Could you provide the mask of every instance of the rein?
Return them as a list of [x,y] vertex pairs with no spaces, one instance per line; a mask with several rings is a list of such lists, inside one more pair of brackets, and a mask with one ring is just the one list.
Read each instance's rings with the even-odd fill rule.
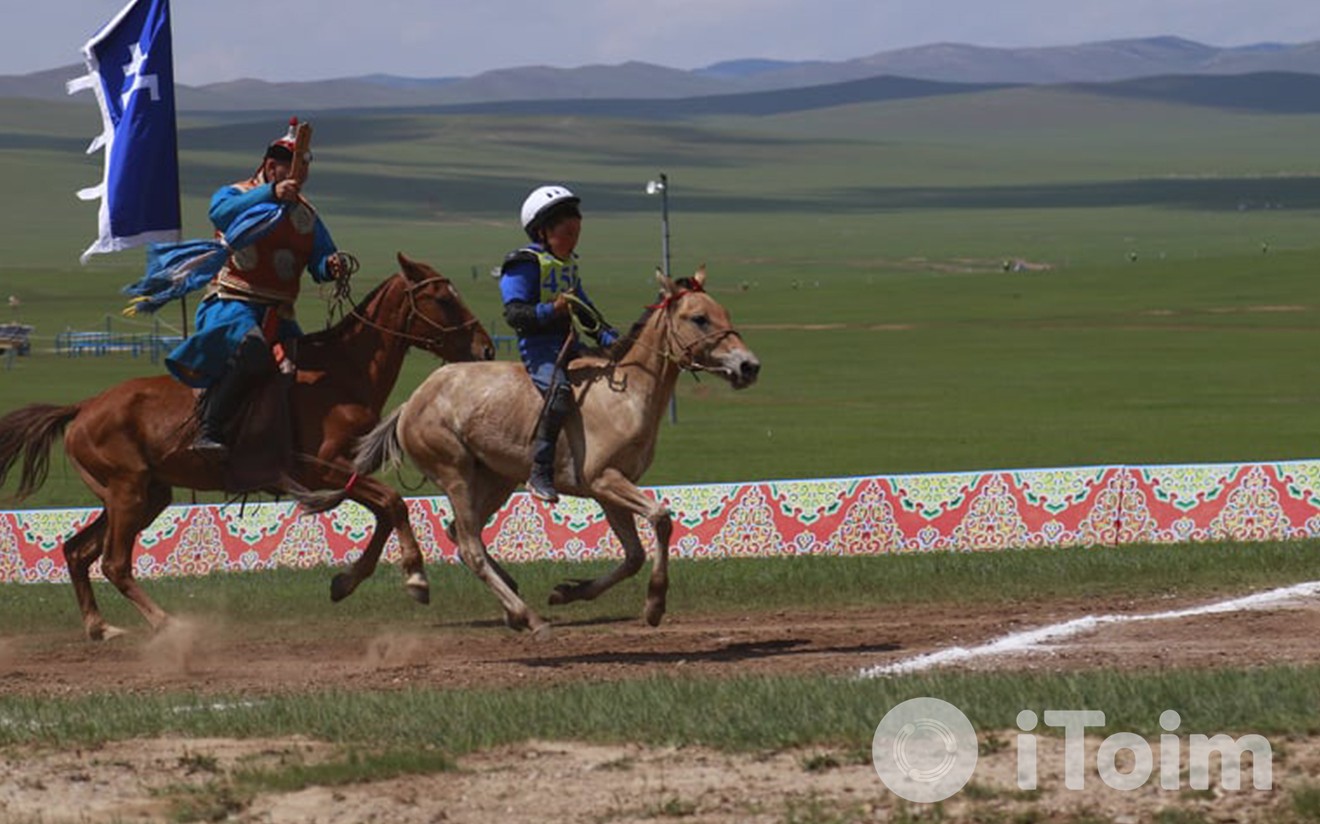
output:
[[594,337],[606,324],[600,311],[579,298],[570,292],[564,292],[563,297],[573,306],[569,316],[576,327],[583,333]]
[[[441,334],[468,329],[479,322],[474,315],[458,325],[446,325],[431,318],[417,309],[416,292],[423,287],[437,282],[449,283],[448,279],[443,277],[433,277],[408,286],[405,291],[408,303],[408,313],[405,324],[416,316]],[[401,330],[387,327],[370,318],[354,307],[347,313],[370,328],[419,346],[428,347],[434,344],[434,339],[410,334]]]
[[351,278],[360,268],[360,262],[353,254],[341,251],[337,253],[339,257],[342,274],[334,279],[332,287],[328,296],[323,295],[328,304],[327,317],[327,328],[344,317],[344,305],[352,306],[351,283]]

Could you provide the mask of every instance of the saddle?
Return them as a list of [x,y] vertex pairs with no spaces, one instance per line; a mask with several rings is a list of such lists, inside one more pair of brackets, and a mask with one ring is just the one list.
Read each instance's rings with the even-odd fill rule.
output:
[[235,424],[236,430],[231,433],[229,455],[225,465],[225,489],[231,493],[244,493],[272,487],[284,478],[291,469],[293,456],[293,430],[291,417],[290,392],[297,373],[279,371],[261,380],[252,390],[247,403]]

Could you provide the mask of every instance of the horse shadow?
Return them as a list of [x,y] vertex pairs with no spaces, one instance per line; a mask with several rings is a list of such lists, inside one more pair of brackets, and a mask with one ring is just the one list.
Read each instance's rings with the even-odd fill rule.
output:
[[505,662],[541,669],[583,664],[619,664],[640,666],[661,664],[696,663],[716,663],[727,664],[800,655],[889,653],[901,650],[901,645],[894,642],[849,645],[815,646],[807,639],[790,639],[786,638],[727,643],[711,649],[695,650],[670,650],[603,652],[553,656],[523,657],[509,659]]

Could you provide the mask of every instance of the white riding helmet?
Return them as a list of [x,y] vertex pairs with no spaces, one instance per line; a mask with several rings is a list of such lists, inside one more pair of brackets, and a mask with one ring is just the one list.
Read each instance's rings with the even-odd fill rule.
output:
[[564,203],[580,203],[580,199],[565,187],[557,185],[546,185],[538,188],[531,192],[523,203],[520,216],[522,227],[531,237],[533,228],[546,211],[555,206]]

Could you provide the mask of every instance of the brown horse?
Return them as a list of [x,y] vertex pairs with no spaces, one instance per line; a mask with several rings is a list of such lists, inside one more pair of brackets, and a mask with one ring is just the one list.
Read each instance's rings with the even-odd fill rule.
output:
[[[376,530],[361,557],[331,583],[334,601],[349,595],[374,570],[391,530],[399,530],[406,589],[419,602],[430,598],[421,553],[409,524],[406,506],[398,493],[381,481],[354,477],[349,455],[355,439],[373,427],[399,375],[407,348],[417,345],[449,361],[490,360],[494,355],[492,340],[447,279],[428,266],[398,254],[401,272],[385,280],[334,326],[298,341],[298,373],[289,393],[294,459],[284,481],[271,490],[287,492],[333,488],[369,509],[376,517]],[[225,489],[224,466],[189,449],[196,430],[194,390],[165,375],[127,380],[92,398],[67,406],[33,404],[0,418],[0,484],[21,456],[23,465],[16,495],[20,500],[40,486],[47,475],[50,445],[63,429],[66,456],[105,507],[97,518],[64,542],[63,550],[89,639],[102,640],[124,632],[106,622],[98,610],[88,572],[99,556],[103,573],[157,630],[170,618],[135,582],[131,566],[135,538],[171,503],[173,486],[202,490]]]
[[[728,311],[704,290],[705,269],[677,283],[661,277],[662,299],[642,316],[609,360],[583,357],[570,365],[579,411],[567,421],[557,450],[556,485],[559,492],[596,499],[626,552],[622,564],[600,578],[561,583],[550,596],[551,605],[593,598],[638,572],[646,559],[634,516],[647,518],[658,540],[643,617],[658,626],[664,613],[668,582],[667,563],[672,521],[669,511],[635,485],[652,461],[659,425],[681,370],[706,370],[727,379],[736,390],[754,384],[761,365],[732,326]],[[455,517],[451,531],[465,564],[492,590],[503,606],[508,626],[538,632],[548,625],[520,599],[513,581],[488,554],[481,537],[482,527],[528,475],[531,459],[529,441],[543,400],[520,363],[459,364],[433,372],[402,406],[361,441],[354,466],[364,475],[405,455],[448,495]],[[326,496],[320,505],[333,505],[335,496]]]

